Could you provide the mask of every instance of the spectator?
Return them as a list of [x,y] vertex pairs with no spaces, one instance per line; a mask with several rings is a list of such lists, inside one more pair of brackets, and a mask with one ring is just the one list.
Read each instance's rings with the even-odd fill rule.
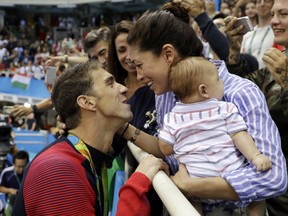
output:
[[251,31],[244,35],[243,40],[241,46],[241,53],[246,53],[251,54],[257,58],[259,65],[259,69],[261,69],[265,66],[263,61],[262,58],[265,51],[269,48],[273,47],[274,41],[274,35],[270,24],[271,14],[271,9],[273,5],[274,0],[257,0],[256,3],[256,9],[258,17],[258,25],[253,29],[255,30]]
[[0,192],[5,193],[6,195],[6,212],[5,210],[6,215],[10,215],[13,208],[16,196],[19,189],[21,185],[23,176],[24,170],[26,166],[29,162],[29,153],[23,150],[21,150],[16,152],[13,156],[13,166],[5,168],[1,173],[0,178]]

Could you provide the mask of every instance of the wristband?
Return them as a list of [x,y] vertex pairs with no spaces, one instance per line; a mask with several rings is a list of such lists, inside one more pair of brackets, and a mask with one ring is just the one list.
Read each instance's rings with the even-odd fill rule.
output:
[[133,144],[136,140],[138,135],[140,134],[141,130],[137,128],[134,133],[134,136],[133,136],[128,140],[131,141]]
[[38,110],[37,106],[34,104],[32,107],[33,113],[37,112]]

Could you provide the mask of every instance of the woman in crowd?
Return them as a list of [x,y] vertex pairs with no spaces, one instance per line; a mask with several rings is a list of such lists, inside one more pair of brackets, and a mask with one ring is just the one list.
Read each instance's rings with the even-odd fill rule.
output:
[[245,15],[248,16],[251,22],[254,27],[258,24],[258,16],[256,10],[256,5],[254,0],[250,0],[250,1],[246,3],[245,8]]
[[[243,207],[254,201],[260,201],[264,199],[282,194],[286,191],[287,185],[287,177],[285,160],[282,153],[279,135],[276,126],[272,120],[264,97],[255,84],[228,73],[224,63],[221,61],[212,61],[218,68],[220,78],[224,81],[224,99],[235,104],[238,108],[248,127],[248,131],[254,139],[259,150],[265,155],[269,157],[272,162],[273,169],[266,172],[258,173],[252,165],[240,169],[233,172],[226,173],[220,177],[194,179],[188,176],[186,168],[181,164],[177,173],[172,178],[175,184],[188,196],[200,198],[217,199],[237,201],[236,204]],[[146,12],[136,23],[128,35],[129,55],[137,69],[138,79],[147,84],[157,95],[156,102],[157,117],[158,123],[162,127],[163,116],[173,108],[177,99],[169,89],[168,80],[168,74],[171,65],[188,56],[202,56],[202,45],[195,33],[189,25],[181,20],[187,11],[178,5],[171,3],[171,7],[174,7],[173,13],[165,11]],[[123,135],[126,139],[133,137],[134,143],[146,151],[152,153],[159,155],[160,150],[157,144],[157,138],[150,136],[129,124]],[[229,209],[226,207],[222,209],[222,216],[237,207],[234,206]],[[194,10],[189,5],[189,1],[183,0],[184,6],[189,10]],[[171,158],[170,168],[174,169],[174,164]]]

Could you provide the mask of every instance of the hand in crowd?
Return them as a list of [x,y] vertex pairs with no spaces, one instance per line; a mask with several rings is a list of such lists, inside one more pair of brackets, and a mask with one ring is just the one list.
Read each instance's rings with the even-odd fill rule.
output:
[[252,159],[252,163],[256,166],[258,171],[265,171],[271,169],[272,165],[272,164],[269,158],[266,156],[262,154],[260,154],[256,156]]
[[240,27],[235,28],[236,20],[237,22],[237,17],[229,16],[224,19],[225,25],[225,33],[229,43],[230,50],[236,51],[240,52],[241,45],[243,38],[244,34],[240,32],[244,27],[243,25],[239,26]]
[[150,154],[149,154],[141,161],[136,170],[136,172],[140,172],[147,176],[151,181],[152,181],[154,177],[157,173],[159,170],[163,170],[168,176],[169,174],[169,166],[161,159],[157,158],[154,156]]
[[11,115],[17,118],[17,117],[21,117],[26,116],[33,112],[33,111],[32,107],[27,107],[23,105],[14,105],[12,111],[11,110]]
[[286,55],[282,53],[279,49],[274,48],[271,48],[267,49],[262,58],[265,64],[272,76],[275,80],[282,88],[287,89],[288,89],[288,61]]
[[205,12],[205,1],[203,0],[173,0],[174,3],[180,2],[181,6],[185,8],[185,9],[189,11],[189,15],[192,17],[196,17],[200,14],[204,12]]
[[45,63],[45,68],[49,66],[59,66],[63,61],[64,63],[65,59],[63,60],[64,57],[62,56],[50,56],[49,58]]

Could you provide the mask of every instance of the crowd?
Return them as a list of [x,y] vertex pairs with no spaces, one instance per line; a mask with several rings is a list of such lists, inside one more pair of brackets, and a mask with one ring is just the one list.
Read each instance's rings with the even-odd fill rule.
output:
[[[12,115],[21,116],[54,106],[59,116],[59,126],[62,136],[36,156],[27,169],[20,188],[12,215],[39,215],[64,214],[107,215],[109,208],[107,177],[107,169],[111,168],[113,159],[119,155],[128,167],[126,182],[120,191],[117,215],[166,215],[165,208],[151,187],[151,182],[157,171],[163,169],[177,186],[197,208],[201,215],[288,215],[287,171],[288,85],[287,57],[288,3],[284,0],[252,0],[225,1],[221,3],[220,11],[215,11],[215,2],[200,0],[173,0],[155,11],[146,11],[135,23],[124,20],[112,26],[90,31],[83,40],[81,50],[68,52],[63,50],[55,55],[50,54],[42,61],[45,66],[66,64],[67,68],[58,77],[51,91],[51,97],[31,107],[15,106]],[[138,164],[126,146],[127,140],[151,154]],[[237,18],[247,15],[255,29],[247,33],[242,31],[244,26],[237,26]],[[69,47],[71,40],[69,36],[63,42],[63,47]],[[151,113],[156,113],[155,121],[150,122]]]

